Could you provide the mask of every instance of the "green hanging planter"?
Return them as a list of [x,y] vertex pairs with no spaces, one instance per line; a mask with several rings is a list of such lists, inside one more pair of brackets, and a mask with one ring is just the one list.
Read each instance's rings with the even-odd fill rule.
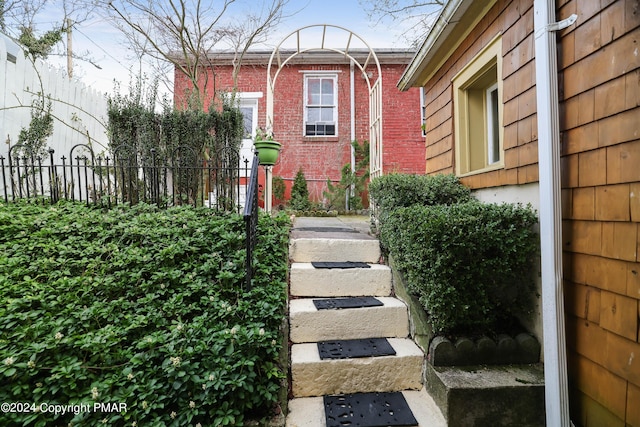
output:
[[254,146],[258,152],[258,154],[260,165],[271,166],[275,164],[278,158],[279,153],[281,146],[279,142],[271,140],[257,140],[254,142]]

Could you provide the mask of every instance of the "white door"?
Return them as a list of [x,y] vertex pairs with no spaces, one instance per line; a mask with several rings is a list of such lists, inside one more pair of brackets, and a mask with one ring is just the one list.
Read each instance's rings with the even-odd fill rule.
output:
[[252,161],[254,156],[254,151],[253,144],[257,129],[258,109],[258,99],[242,98],[240,102],[240,109],[243,115],[244,121],[244,135],[240,151],[241,164],[244,165],[244,160],[249,159],[248,168],[250,169],[252,165]]

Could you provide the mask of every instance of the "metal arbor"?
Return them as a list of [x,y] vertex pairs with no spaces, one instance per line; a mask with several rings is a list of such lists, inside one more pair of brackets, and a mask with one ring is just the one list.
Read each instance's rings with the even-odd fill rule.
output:
[[[281,70],[296,56],[306,52],[315,51],[329,51],[342,54],[352,62],[361,72],[367,84],[369,92],[369,133],[370,155],[370,178],[382,175],[382,76],[380,63],[375,52],[363,38],[343,27],[326,24],[318,24],[303,27],[294,31],[284,38],[274,49],[270,57],[267,69],[267,90],[266,131],[271,134],[273,129],[274,101],[275,84]],[[271,211],[271,182],[270,166],[267,170],[266,196],[265,207],[267,211]],[[357,58],[354,54],[356,49],[369,51],[366,55]],[[376,69],[375,79],[372,83],[373,74],[366,71],[371,65]],[[303,46],[308,39],[313,41],[312,46]],[[341,47],[333,47],[329,43],[341,44]]]

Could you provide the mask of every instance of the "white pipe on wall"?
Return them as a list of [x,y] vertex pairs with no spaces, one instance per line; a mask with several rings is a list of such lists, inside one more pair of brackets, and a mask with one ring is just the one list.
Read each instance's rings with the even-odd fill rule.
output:
[[535,56],[538,134],[540,209],[540,223],[542,299],[546,417],[546,426],[570,427],[566,352],[562,259],[562,218],[560,160],[560,140],[556,37],[554,31],[561,29],[575,22],[575,14],[570,19],[555,24],[555,0],[534,0]]

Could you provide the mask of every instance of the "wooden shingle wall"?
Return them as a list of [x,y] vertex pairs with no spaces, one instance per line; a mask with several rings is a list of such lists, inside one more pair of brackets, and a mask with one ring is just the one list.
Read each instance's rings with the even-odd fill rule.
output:
[[561,111],[564,270],[567,320],[566,324],[572,419],[585,426],[640,426],[640,344],[639,340],[640,286],[640,38],[640,5],[637,0],[581,1],[559,1],[559,20],[574,13],[579,16],[576,24],[559,35],[559,55]]
[[426,140],[427,154],[426,173],[453,173],[455,168],[452,78],[496,35],[502,34],[503,115],[505,168],[498,170],[464,177],[462,181],[473,189],[538,182],[537,157],[537,135],[533,24],[533,0],[501,0],[488,12],[448,59],[426,86]]
[[[558,34],[558,51],[561,142],[564,272],[567,347],[572,421],[579,426],[640,426],[640,18],[640,0],[558,0],[558,20],[577,14],[577,23]],[[534,37],[533,0],[499,0],[444,63],[426,85],[426,173],[451,173],[455,171],[452,79],[497,33],[502,32],[503,80],[504,169],[464,177],[462,182],[474,189],[538,182],[538,156]]]

